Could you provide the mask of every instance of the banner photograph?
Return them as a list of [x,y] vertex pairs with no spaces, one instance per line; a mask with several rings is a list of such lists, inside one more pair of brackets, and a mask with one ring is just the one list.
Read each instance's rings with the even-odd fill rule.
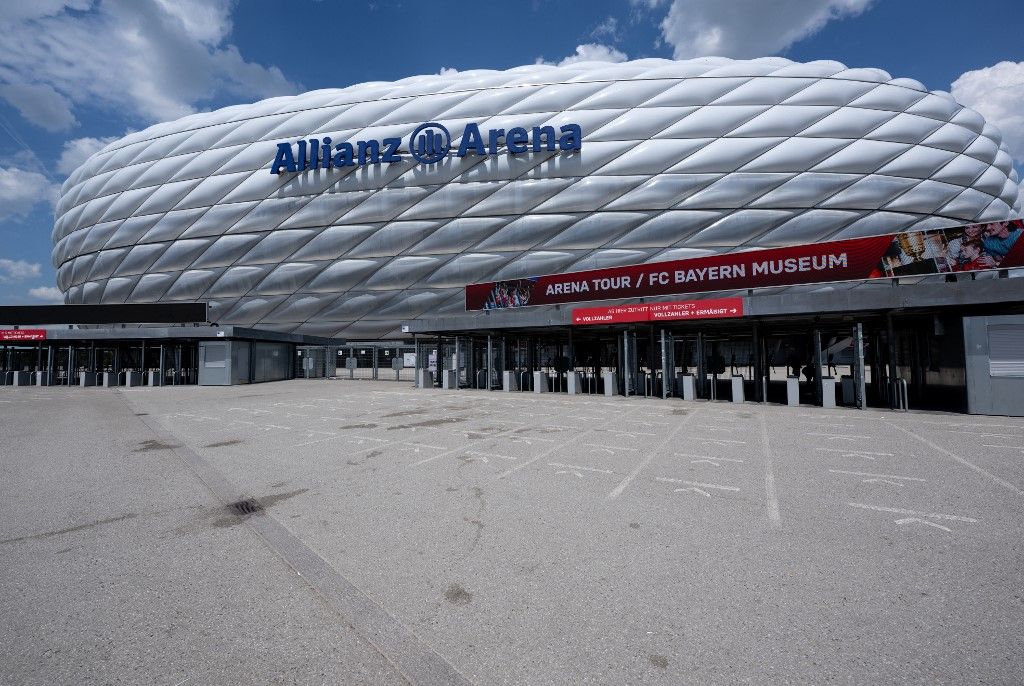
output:
[[796,285],[957,272],[970,272],[1024,266],[1024,241],[1018,240],[1024,231],[1024,219],[922,231],[907,232],[788,247],[738,252],[713,256],[467,285],[466,310],[507,309],[538,305],[669,295],[724,290]]

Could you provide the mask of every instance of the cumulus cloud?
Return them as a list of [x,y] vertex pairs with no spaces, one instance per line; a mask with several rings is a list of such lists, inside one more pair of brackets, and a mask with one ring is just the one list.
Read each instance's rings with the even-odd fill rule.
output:
[[618,21],[615,17],[607,16],[591,33],[591,37],[600,40],[609,40],[613,42],[617,42],[619,38]]
[[90,156],[118,138],[116,136],[98,138],[94,137],[84,137],[69,140],[65,142],[56,166],[57,171],[62,174],[68,175],[87,160]]
[[24,260],[13,260],[5,258],[0,258],[0,281],[19,281],[39,277],[41,273],[41,265],[38,263],[31,263]]
[[64,299],[63,294],[58,288],[51,286],[43,286],[29,289],[28,293],[30,297],[50,303],[62,303]]
[[989,67],[964,73],[952,84],[951,93],[960,103],[977,111],[1002,132],[1004,143],[1011,155],[1018,164],[1024,164],[1024,62],[1014,62],[1004,61]]
[[216,95],[227,94],[243,98],[260,98],[297,92],[298,86],[287,79],[279,69],[244,60],[237,47],[225,41],[231,30],[231,0],[23,0],[0,4],[0,29],[4,36],[4,50],[0,57],[0,96],[18,110],[25,119],[48,130],[65,130],[75,124],[74,106],[82,104],[123,110],[146,121],[158,121],[192,113]]
[[439,75],[452,75],[458,73],[458,69],[446,67],[442,67],[439,72]]
[[[610,46],[594,43],[577,45],[573,54],[557,62],[558,67],[579,62],[622,62],[628,59],[626,54]],[[557,64],[546,60],[541,56],[534,61],[538,64]]]
[[62,131],[70,128],[78,123],[71,110],[71,102],[47,84],[12,83],[0,85],[0,97],[17,109],[23,118],[49,131]]
[[[663,40],[673,47],[675,58],[680,59],[711,55],[738,58],[749,58],[775,54],[796,42],[820,30],[830,21],[859,14],[869,7],[873,0],[787,0],[783,2],[767,2],[760,0],[673,0],[661,25]],[[661,3],[641,0],[634,2],[634,6],[643,5],[650,9],[657,8]]]
[[58,186],[52,183],[41,173],[13,167],[0,167],[0,220],[23,217],[29,213],[36,205],[43,203],[52,203],[58,190]]

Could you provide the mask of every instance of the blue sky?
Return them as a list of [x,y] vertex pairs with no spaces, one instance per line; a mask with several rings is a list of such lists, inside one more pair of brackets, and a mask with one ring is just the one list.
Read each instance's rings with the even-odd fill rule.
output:
[[543,60],[678,58],[714,55],[741,58],[777,54],[798,61],[834,59],[852,66],[879,67],[898,77],[912,77],[937,90],[948,90],[1000,127],[1019,171],[1024,170],[1024,49],[1020,34],[1024,5],[1018,0],[976,0],[970,3],[921,0],[540,0],[517,2],[282,0],[6,0],[0,4],[0,29],[5,37],[0,66],[0,303],[51,303],[58,297],[51,263],[52,198],[68,173],[107,141],[143,127],[192,112],[279,95],[453,69],[508,68]]

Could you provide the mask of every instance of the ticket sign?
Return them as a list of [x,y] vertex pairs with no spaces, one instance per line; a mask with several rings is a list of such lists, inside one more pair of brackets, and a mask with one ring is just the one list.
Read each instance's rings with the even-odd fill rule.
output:
[[8,329],[6,330],[0,330],[0,341],[11,342],[42,341],[46,339],[46,329]]
[[620,305],[607,307],[585,308],[575,308],[572,313],[574,325],[591,325],[665,321],[738,318],[744,315],[742,298],[735,297],[694,301],[679,301],[644,304]]

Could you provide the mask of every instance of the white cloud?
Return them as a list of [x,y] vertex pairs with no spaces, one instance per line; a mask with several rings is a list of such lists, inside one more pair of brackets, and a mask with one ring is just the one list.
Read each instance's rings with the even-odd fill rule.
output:
[[[556,64],[560,66],[581,62],[588,62],[592,61],[601,62],[622,62],[628,59],[627,55],[611,46],[595,43],[577,45],[574,55],[567,56]],[[553,64],[542,57],[538,57],[535,62],[538,64]]]
[[0,167],[0,220],[27,215],[37,204],[46,203],[52,203],[58,190],[58,186],[51,183],[43,174],[14,167]]
[[0,57],[0,95],[32,122],[50,130],[74,125],[73,106],[81,104],[123,110],[146,121],[164,120],[192,113],[215,96],[226,94],[249,100],[296,92],[298,87],[287,79],[278,68],[245,61],[237,47],[224,41],[231,31],[230,12],[234,4],[229,0],[24,0],[0,4],[0,31],[4,36],[4,49]]
[[28,293],[30,297],[41,300],[53,303],[62,303],[64,299],[63,294],[58,288],[51,286],[43,286],[29,289]]
[[[762,0],[673,0],[667,15],[661,24],[663,40],[674,48],[674,58],[681,59],[711,55],[738,58],[748,58],[774,54],[821,29],[830,21],[859,14],[869,7],[873,0],[787,0],[783,2],[768,2]],[[643,4],[652,9],[658,6],[660,2],[645,2],[641,0],[633,5]]]
[[116,136],[102,138],[86,137],[72,139],[65,142],[56,166],[57,171],[64,175],[68,175],[87,160],[90,156],[118,138]]
[[439,72],[439,75],[451,75],[459,73],[458,69],[446,67],[442,67]]
[[18,281],[37,277],[41,275],[41,265],[38,263],[31,263],[24,260],[13,260],[4,258],[0,258],[0,281]]
[[17,109],[23,118],[49,131],[62,131],[70,128],[78,123],[71,109],[71,102],[47,84],[12,83],[0,85],[0,97]]
[[598,39],[607,39],[613,42],[617,42],[619,38],[618,31],[618,21],[615,17],[609,16],[599,24],[591,33],[591,37]]
[[1004,143],[1013,158],[1020,164],[1024,164],[1024,62],[1014,62],[1004,61],[989,67],[964,73],[952,84],[951,93],[960,103],[977,111],[1002,132]]

